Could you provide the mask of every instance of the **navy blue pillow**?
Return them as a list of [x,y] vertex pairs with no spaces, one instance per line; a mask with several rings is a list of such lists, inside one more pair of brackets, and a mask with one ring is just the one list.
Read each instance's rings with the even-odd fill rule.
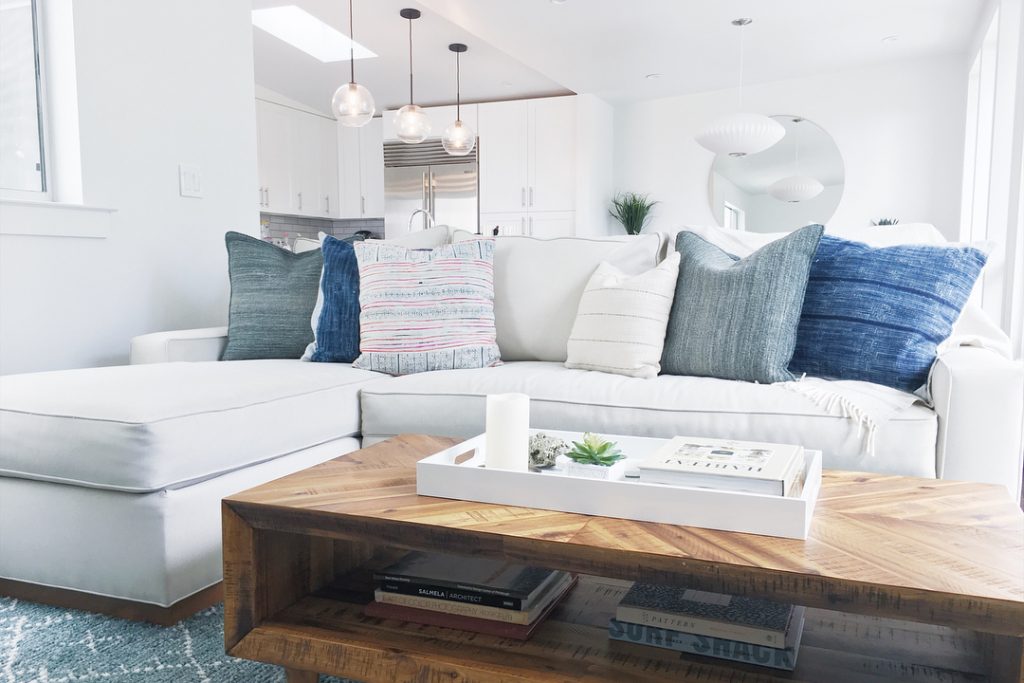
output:
[[835,379],[862,380],[913,392],[924,385],[936,356],[937,345],[948,337],[986,261],[986,254],[974,248],[957,246],[907,245],[878,248],[826,235],[821,240],[811,267],[790,371]]
[[323,269],[320,286],[319,316],[314,325],[315,341],[309,359],[316,362],[353,362],[359,355],[360,330],[359,325],[359,271],[354,249],[351,243],[326,235],[322,241]]

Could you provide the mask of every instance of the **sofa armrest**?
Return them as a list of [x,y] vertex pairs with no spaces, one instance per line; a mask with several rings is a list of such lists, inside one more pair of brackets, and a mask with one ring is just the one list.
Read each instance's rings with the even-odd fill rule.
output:
[[131,339],[129,360],[130,364],[138,364],[181,361],[214,361],[219,360],[227,342],[227,327],[204,328],[153,333],[137,336]]
[[929,383],[938,419],[937,461],[936,467],[939,478],[994,483],[1005,486],[1016,500],[1020,499],[1024,448],[1024,364],[1010,360],[990,350],[978,347],[963,346],[952,349],[938,357],[932,368]]

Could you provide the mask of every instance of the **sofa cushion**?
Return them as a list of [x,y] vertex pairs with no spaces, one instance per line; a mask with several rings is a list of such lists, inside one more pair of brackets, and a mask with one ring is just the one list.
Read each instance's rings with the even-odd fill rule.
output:
[[569,238],[541,239],[524,236],[497,237],[495,255],[495,313],[498,346],[503,360],[536,360],[564,362],[567,358],[567,345],[580,301],[587,283],[600,263],[605,261],[628,275],[636,275],[655,267],[661,259],[662,235],[652,234],[603,238]]
[[425,433],[463,437],[483,432],[486,393],[521,392],[531,396],[531,427],[541,429],[559,429],[668,438],[677,434],[800,444],[824,452],[824,467],[934,477],[937,424],[934,412],[919,403],[890,413],[876,432],[874,455],[866,455],[863,434],[857,422],[820,407],[815,401],[788,389],[786,384],[766,385],[720,379],[666,375],[645,379],[567,368],[558,363],[518,362],[483,370],[448,371],[409,376],[367,386],[361,391],[363,445],[401,433]]
[[359,433],[358,390],[384,376],[341,364],[314,364],[293,360],[259,360],[230,362],[161,363],[6,376],[0,379],[0,474],[132,492],[146,492],[183,485]]
[[321,232],[323,265],[318,294],[311,320],[314,339],[307,347],[301,359],[316,362],[352,362],[359,356],[359,269],[352,244]]

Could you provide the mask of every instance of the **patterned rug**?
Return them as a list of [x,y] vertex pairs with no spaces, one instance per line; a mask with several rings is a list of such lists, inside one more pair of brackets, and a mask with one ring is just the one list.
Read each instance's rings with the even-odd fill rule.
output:
[[[0,683],[65,683],[95,681],[117,683],[284,683],[284,674],[281,668],[234,658],[225,654],[223,647],[223,607],[219,605],[206,609],[172,627],[162,627],[79,611],[57,608],[0,597]],[[321,676],[321,683],[339,683],[337,678]]]

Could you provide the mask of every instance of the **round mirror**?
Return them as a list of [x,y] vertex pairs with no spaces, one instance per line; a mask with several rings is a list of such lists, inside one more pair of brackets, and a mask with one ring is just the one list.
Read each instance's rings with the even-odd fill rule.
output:
[[834,214],[842,195],[844,183],[844,166],[839,150],[831,136],[820,126],[802,117],[791,115],[772,116],[786,128],[786,135],[780,142],[760,153],[739,157],[718,155],[713,163],[709,181],[712,212],[722,227],[755,232],[786,232],[814,223],[825,224]]

